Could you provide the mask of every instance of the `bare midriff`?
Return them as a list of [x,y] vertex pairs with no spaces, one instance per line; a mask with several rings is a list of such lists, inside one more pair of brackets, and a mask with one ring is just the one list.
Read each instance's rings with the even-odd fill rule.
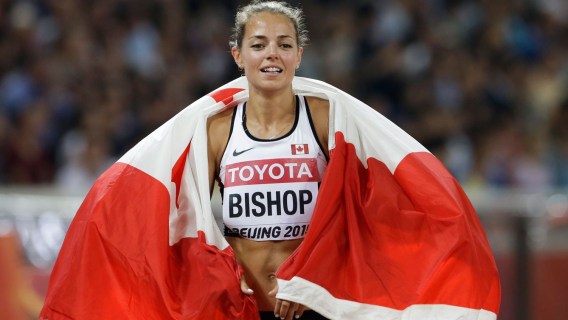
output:
[[247,283],[254,292],[254,296],[257,303],[257,307],[262,311],[274,311],[275,298],[267,296],[269,292],[276,287],[277,283],[275,275],[278,268],[292,253],[301,243],[302,239],[278,241],[257,241],[236,237],[227,237],[227,240],[234,251],[238,261],[244,269],[244,275]]

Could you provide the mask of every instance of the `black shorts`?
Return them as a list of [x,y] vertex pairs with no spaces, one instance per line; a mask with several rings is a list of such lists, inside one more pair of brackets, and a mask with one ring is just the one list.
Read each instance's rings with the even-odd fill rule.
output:
[[[306,310],[308,311],[304,311],[303,315],[298,319],[300,320],[326,320],[328,319],[312,310]],[[282,319],[274,317],[274,312],[270,311],[261,311],[259,312],[260,316],[260,320],[280,320]]]

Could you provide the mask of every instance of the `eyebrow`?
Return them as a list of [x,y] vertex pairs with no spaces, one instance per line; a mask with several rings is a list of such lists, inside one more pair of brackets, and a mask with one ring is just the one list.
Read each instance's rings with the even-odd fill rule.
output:
[[[261,35],[255,35],[251,36],[247,39],[257,39],[264,40],[268,38],[267,36]],[[289,35],[280,35],[276,37],[279,39],[284,39],[289,38],[293,39],[293,37]]]

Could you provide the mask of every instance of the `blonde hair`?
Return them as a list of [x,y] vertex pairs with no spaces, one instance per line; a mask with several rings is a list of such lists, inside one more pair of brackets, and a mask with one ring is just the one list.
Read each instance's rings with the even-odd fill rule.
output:
[[281,1],[268,1],[256,0],[239,9],[235,18],[235,23],[229,44],[231,48],[240,48],[245,31],[246,24],[250,19],[254,15],[262,12],[266,12],[283,15],[289,18],[293,24],[296,32],[296,39],[299,47],[302,47],[306,45],[308,41],[308,32],[305,25],[305,21],[303,12],[300,8],[292,7],[288,3]]

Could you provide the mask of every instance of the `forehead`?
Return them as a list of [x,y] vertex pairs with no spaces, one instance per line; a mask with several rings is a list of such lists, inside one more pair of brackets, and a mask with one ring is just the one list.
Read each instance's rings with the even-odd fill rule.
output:
[[295,28],[293,23],[290,18],[282,14],[266,12],[261,12],[251,16],[245,27],[245,37],[256,36],[261,35],[266,36],[275,33],[279,36],[285,35],[295,38]]

